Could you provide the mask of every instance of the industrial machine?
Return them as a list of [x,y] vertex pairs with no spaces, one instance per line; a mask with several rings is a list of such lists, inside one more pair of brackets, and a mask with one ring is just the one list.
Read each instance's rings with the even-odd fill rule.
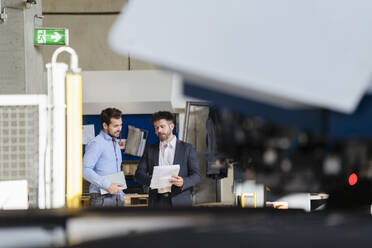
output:
[[[269,116],[263,114],[247,115],[224,108],[216,108],[214,113],[216,140],[216,155],[222,161],[217,164],[224,165],[224,160],[233,160],[242,169],[246,172],[246,179],[255,179],[257,183],[264,184],[270,188],[270,194],[279,195],[298,192],[326,192],[330,194],[329,207],[345,207],[362,205],[367,206],[371,204],[371,182],[372,178],[371,149],[371,144],[368,127],[355,123],[353,126],[350,120],[360,119],[363,114],[366,122],[371,123],[364,108],[370,99],[366,97],[354,115],[348,116],[324,110],[311,110],[308,115],[318,115],[318,120],[313,119],[312,128],[307,128],[300,118],[301,114],[269,106],[265,106],[270,113],[276,113],[280,120],[272,120],[275,115]],[[261,105],[255,104],[256,109]],[[315,125],[321,129],[314,129]]]

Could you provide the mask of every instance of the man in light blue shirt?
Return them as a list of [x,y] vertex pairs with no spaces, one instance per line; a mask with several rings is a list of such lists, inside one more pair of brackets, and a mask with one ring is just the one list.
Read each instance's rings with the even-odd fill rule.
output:
[[[121,166],[122,160],[121,151],[117,139],[119,137],[122,127],[121,111],[114,108],[108,108],[103,110],[100,116],[103,128],[99,134],[87,144],[83,160],[83,178],[91,183],[89,190],[90,194],[90,206],[95,207],[108,207],[123,206],[123,198],[124,194],[122,190],[120,189],[123,185],[116,183],[111,183],[102,176],[115,173],[121,171]],[[100,191],[101,187],[110,193],[109,194],[101,195]]]

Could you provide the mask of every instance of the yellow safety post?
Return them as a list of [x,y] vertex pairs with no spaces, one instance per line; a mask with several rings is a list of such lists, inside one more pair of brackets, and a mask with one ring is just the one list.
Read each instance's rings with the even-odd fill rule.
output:
[[66,74],[66,94],[67,116],[67,172],[66,199],[68,208],[77,208],[81,207],[82,185],[82,79],[80,74]]

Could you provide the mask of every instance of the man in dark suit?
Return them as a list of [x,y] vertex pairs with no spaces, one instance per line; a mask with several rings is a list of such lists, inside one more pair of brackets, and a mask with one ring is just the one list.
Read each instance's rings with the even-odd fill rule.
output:
[[135,176],[136,180],[144,185],[149,186],[151,181],[154,166],[173,165],[180,164],[179,176],[173,176],[170,182],[173,186],[159,189],[151,189],[149,193],[149,207],[167,208],[181,206],[192,206],[191,191],[192,187],[200,181],[200,174],[195,151],[192,145],[179,140],[173,134],[175,120],[172,113],[164,111],[160,111],[153,114],[151,120],[154,126],[156,135],[160,138],[160,142],[147,147],[137,169]]

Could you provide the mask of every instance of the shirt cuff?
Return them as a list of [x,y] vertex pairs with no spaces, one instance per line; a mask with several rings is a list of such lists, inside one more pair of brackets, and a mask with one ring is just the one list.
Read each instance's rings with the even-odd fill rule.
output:
[[106,189],[107,190],[111,184],[110,182],[105,179],[104,179],[102,184],[104,189]]

